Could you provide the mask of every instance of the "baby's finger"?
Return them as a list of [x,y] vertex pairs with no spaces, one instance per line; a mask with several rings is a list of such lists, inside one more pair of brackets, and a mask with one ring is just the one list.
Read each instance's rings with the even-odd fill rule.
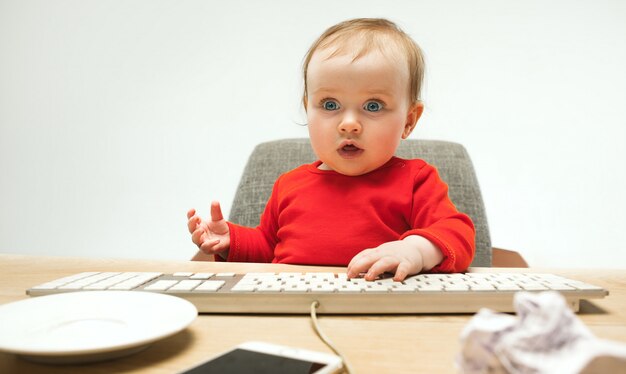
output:
[[398,265],[393,278],[394,281],[399,282],[403,281],[407,276],[408,275],[410,270],[410,266],[408,262],[404,261]]
[[359,274],[366,272],[370,268],[372,264],[379,260],[380,252],[373,249],[367,249],[354,256],[350,262],[347,268],[347,274],[348,278],[354,278],[359,276]]
[[203,237],[205,234],[206,233],[204,229],[200,228],[199,228],[192,232],[192,242],[198,246],[200,246],[203,242]]
[[215,222],[220,221],[224,219],[223,216],[219,202],[215,201],[214,200],[211,204],[211,220]]
[[190,209],[187,213],[187,218],[189,219],[195,215],[196,213],[195,209]]
[[201,218],[193,216],[195,217],[191,217],[188,221],[188,228],[189,232],[193,234],[194,231],[198,229],[200,221],[200,219]]
[[365,276],[364,275],[365,280],[371,281],[376,279],[380,274],[387,272],[394,272],[397,268],[400,262],[395,257],[389,256],[385,256],[380,259],[373,264],[372,265],[367,272]]
[[205,253],[210,254],[214,254],[217,252],[215,247],[220,243],[220,239],[214,239],[216,240],[209,241],[205,241],[199,248]]

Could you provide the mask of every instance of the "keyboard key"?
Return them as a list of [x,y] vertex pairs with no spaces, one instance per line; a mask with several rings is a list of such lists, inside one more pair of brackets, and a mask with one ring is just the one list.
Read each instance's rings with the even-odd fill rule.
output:
[[474,291],[492,291],[497,289],[491,284],[485,283],[476,283],[478,284],[474,284],[470,285],[470,289]]
[[189,277],[193,275],[193,273],[191,272],[176,272],[172,274],[172,275],[176,277]]
[[101,274],[98,272],[85,272],[81,273],[65,277],[49,282],[46,283],[49,284],[57,284],[57,287],[62,285],[76,281],[85,278],[99,274]]
[[231,288],[231,291],[234,292],[252,292],[256,290],[256,285],[238,283],[238,284]]
[[196,273],[191,276],[190,275],[190,279],[196,279],[205,280],[210,278],[215,274],[213,273]]
[[256,291],[258,292],[265,293],[280,292],[281,290],[281,286],[280,284],[270,283],[263,283],[258,286]]
[[202,284],[195,288],[194,291],[201,291],[214,292],[219,290],[225,283],[226,282],[219,280],[215,280],[217,281],[206,281],[202,282]]
[[576,289],[576,288],[566,284],[560,284],[556,283],[558,284],[552,284],[547,286],[552,290],[559,291],[577,290]]
[[467,291],[469,290],[469,286],[466,284],[448,284],[444,286],[444,290],[450,292],[463,291]]
[[55,282],[50,282],[42,284],[33,287],[30,289],[37,290],[53,290],[60,286],[59,285],[59,284]]
[[415,292],[416,290],[416,286],[412,285],[408,285],[402,284],[400,285],[391,287],[390,290],[392,292]]
[[347,285],[343,285],[337,289],[337,292],[342,293],[359,293],[363,291],[364,289],[365,288],[357,285],[349,284],[345,284]]
[[495,284],[496,289],[500,291],[519,291],[523,289],[519,286],[515,284],[511,283],[504,283],[500,284]]
[[289,278],[294,279],[298,279],[302,277],[303,275],[302,273],[294,272],[282,272],[277,275],[282,279],[287,279]]
[[418,291],[423,292],[438,292],[443,290],[443,286],[439,284],[435,285],[436,284],[425,284],[423,285],[418,285],[417,287]]
[[334,292],[335,291],[335,287],[331,285],[325,284],[319,284],[312,287],[311,286],[310,292],[330,293]]
[[387,286],[376,284],[372,285],[370,285],[364,289],[364,292],[369,293],[386,293],[390,290],[389,289]]
[[312,288],[308,285],[304,284],[285,284],[282,289],[285,292],[307,292]]
[[576,288],[576,289],[585,291],[590,290],[602,290],[602,288],[594,285],[588,284],[583,282],[579,282],[573,281],[574,282],[570,282],[569,285]]
[[529,291],[544,291],[549,290],[549,288],[539,283],[521,283],[520,285],[524,290]]
[[144,290],[155,291],[164,291],[175,285],[179,281],[175,280],[158,280],[158,281],[144,288]]
[[188,279],[190,280],[183,280],[178,283],[167,290],[170,291],[190,291],[199,285],[202,281],[200,280],[194,280]]

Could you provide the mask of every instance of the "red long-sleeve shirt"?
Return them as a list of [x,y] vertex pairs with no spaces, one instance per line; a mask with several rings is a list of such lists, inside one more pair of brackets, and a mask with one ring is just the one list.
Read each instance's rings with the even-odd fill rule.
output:
[[394,157],[383,166],[367,174],[358,176],[347,176],[331,171],[317,169],[321,161],[301,166],[280,176],[277,180],[258,227],[251,228],[229,223],[231,240],[228,261],[243,262],[267,262],[297,264],[346,266],[355,255],[364,249],[376,247],[383,243],[402,239],[410,235],[419,235],[433,242],[443,253],[445,259],[431,271],[438,272],[458,272],[466,270],[472,260],[475,248],[473,223],[467,215],[458,212],[448,196],[448,187],[440,178],[435,168],[422,160],[406,160]]

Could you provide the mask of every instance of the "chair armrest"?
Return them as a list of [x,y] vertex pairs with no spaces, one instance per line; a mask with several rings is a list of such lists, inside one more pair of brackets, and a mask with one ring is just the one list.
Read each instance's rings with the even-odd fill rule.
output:
[[529,266],[525,260],[518,252],[494,247],[492,249],[492,267],[511,267],[528,268]]

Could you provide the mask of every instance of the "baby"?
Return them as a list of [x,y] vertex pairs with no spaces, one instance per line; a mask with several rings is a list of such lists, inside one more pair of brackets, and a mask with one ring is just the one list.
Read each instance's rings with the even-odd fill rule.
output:
[[423,55],[415,42],[392,22],[382,19],[355,19],[340,23],[326,30],[310,48],[304,60],[304,88],[303,103],[306,111],[311,145],[319,160],[283,174],[276,181],[258,227],[244,227],[224,220],[218,201],[211,203],[211,220],[202,220],[193,209],[188,212],[188,228],[201,254],[215,255],[216,260],[346,266],[349,278],[361,276],[370,281],[385,272],[392,272],[396,281],[420,272],[461,272],[468,267],[474,255],[474,227],[469,217],[457,211],[447,195],[448,187],[439,177],[436,169],[422,160],[406,160],[393,156],[400,142],[410,135],[423,111],[420,95],[424,69]]

